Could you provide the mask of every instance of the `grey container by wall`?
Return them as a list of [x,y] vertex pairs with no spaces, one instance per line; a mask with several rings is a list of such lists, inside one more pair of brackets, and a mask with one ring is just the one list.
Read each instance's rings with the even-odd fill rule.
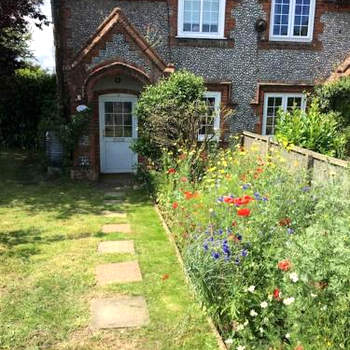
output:
[[46,156],[47,154],[49,172],[50,172],[50,168],[62,168],[63,164],[63,160],[64,152],[62,143],[59,140],[55,133],[49,130],[46,134]]

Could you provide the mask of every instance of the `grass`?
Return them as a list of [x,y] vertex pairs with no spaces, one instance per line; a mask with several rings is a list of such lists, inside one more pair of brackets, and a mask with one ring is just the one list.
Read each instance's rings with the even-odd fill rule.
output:
[[[181,268],[177,261],[174,250],[168,240],[151,202],[143,191],[127,193],[127,203],[124,207],[128,214],[127,219],[106,218],[102,216],[104,191],[95,184],[72,182],[67,179],[45,181],[39,174],[33,162],[20,152],[0,152],[0,350],[40,350],[44,349],[71,350],[139,349],[146,350],[169,349],[208,350],[217,349],[216,341],[206,321],[206,317],[194,300],[185,283]],[[118,294],[142,295],[146,298],[152,322],[147,327],[129,330],[94,331],[89,328],[90,316],[90,299],[100,296],[114,296]],[[136,256],[120,255],[98,255],[96,249],[99,241],[113,239],[133,239],[143,276],[142,282],[102,287],[96,285],[94,274],[95,266],[101,263],[134,260]],[[117,222],[130,222],[134,234],[101,234],[102,224]],[[168,280],[161,279],[164,274],[169,274]]]

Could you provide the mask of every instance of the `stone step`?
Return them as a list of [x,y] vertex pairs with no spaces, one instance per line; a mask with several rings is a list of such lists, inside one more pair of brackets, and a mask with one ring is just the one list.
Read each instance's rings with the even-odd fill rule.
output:
[[118,212],[106,210],[102,212],[102,215],[106,217],[113,218],[127,218],[127,214],[124,212]]
[[137,261],[131,261],[129,262],[115,263],[103,264],[96,267],[96,279],[98,284],[103,286],[108,284],[115,283],[124,283],[137,282],[142,281],[142,277],[139,265]]
[[111,192],[107,192],[103,195],[107,198],[120,199],[125,197],[125,192],[121,191],[115,191]]
[[93,299],[91,305],[92,320],[91,324],[92,328],[97,329],[126,328],[135,327],[141,327],[147,325],[150,321],[146,302],[143,296],[120,296],[118,297]]
[[107,224],[102,226],[102,232],[107,234],[110,233],[130,233],[132,232],[130,224]]
[[119,204],[123,204],[124,202],[123,200],[119,199],[107,199],[109,200],[104,200],[104,205],[110,206]]
[[100,242],[98,246],[98,252],[101,253],[108,253],[129,254],[135,254],[134,243],[134,241],[130,240],[126,240],[122,241],[108,241]]

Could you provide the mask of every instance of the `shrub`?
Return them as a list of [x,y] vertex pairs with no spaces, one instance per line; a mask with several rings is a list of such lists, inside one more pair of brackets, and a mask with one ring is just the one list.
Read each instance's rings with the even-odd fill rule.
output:
[[[169,78],[160,80],[157,84],[147,86],[139,98],[137,112],[139,124],[139,137],[134,146],[135,151],[141,155],[156,161],[160,159],[163,149],[170,150],[176,152],[177,148],[191,149],[197,145],[201,119],[207,112],[207,106],[204,100],[205,87],[203,78],[197,76],[192,73],[185,71],[180,71],[171,75]],[[209,136],[201,143],[202,149],[206,149],[214,135]]]
[[186,268],[203,304],[215,321],[223,337],[232,348],[264,350],[295,349],[313,350],[320,349],[348,349],[350,345],[348,312],[350,305],[348,294],[350,280],[347,271],[350,261],[350,247],[348,243],[350,204],[350,179],[346,175],[343,182],[333,179],[327,184],[310,187],[307,183],[307,175],[296,169],[294,173],[287,171],[282,157],[277,153],[265,159],[253,152],[248,153],[238,148],[224,150],[207,155],[205,172],[200,179],[193,181],[188,171],[194,152],[184,151],[174,157],[171,153],[164,154],[164,170],[150,172],[156,187],[157,199],[170,226],[183,256]]
[[40,147],[41,141],[38,136],[39,126],[40,122],[47,117],[43,108],[45,104],[55,108],[56,88],[56,77],[37,67],[29,67],[17,70],[15,76],[5,81],[6,88],[2,87],[3,92],[0,97],[0,144],[12,147],[19,147],[31,150],[36,150]]
[[319,99],[313,98],[310,106],[307,111],[303,111],[297,108],[286,112],[280,111],[276,128],[276,138],[283,144],[291,144],[309,149],[310,150],[334,157],[343,157],[345,152],[345,137],[340,131],[340,126],[338,122],[338,115],[334,112],[322,113],[320,110],[320,104]]

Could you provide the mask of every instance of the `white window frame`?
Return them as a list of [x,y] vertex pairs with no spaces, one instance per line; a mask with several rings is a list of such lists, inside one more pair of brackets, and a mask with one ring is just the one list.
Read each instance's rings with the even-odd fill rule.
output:
[[[184,18],[184,0],[178,0],[178,29],[177,38],[190,38],[213,39],[225,39],[224,34],[225,20],[225,16],[226,0],[219,0],[219,4],[218,27],[218,32],[214,33],[209,33],[198,31],[200,32],[188,32],[183,30]],[[200,30],[202,30],[202,21],[203,13],[202,8],[204,0],[199,0],[201,1],[200,22]]]
[[303,93],[265,93],[264,96],[263,120],[262,131],[262,135],[267,135],[266,132],[267,117],[268,99],[270,97],[281,97],[282,99],[282,109],[287,112],[287,106],[288,98],[291,97],[301,97],[302,99],[301,106],[301,110],[305,111],[306,109],[306,95]]
[[309,26],[308,29],[308,36],[303,37],[299,36],[293,36],[295,16],[295,12],[296,0],[290,0],[289,16],[288,25],[288,35],[285,36],[281,35],[275,35],[273,34],[275,15],[275,0],[271,0],[272,2],[271,12],[270,29],[270,41],[282,41],[305,42],[311,42],[313,39],[314,24],[315,20],[316,0],[310,0]]
[[211,91],[207,91],[204,93],[204,97],[209,98],[215,98],[215,103],[214,107],[215,109],[216,115],[214,118],[214,135],[211,134],[207,135],[202,134],[198,134],[198,141],[203,141],[208,137],[212,137],[212,140],[219,140],[220,136],[220,117],[221,97],[221,92]]

